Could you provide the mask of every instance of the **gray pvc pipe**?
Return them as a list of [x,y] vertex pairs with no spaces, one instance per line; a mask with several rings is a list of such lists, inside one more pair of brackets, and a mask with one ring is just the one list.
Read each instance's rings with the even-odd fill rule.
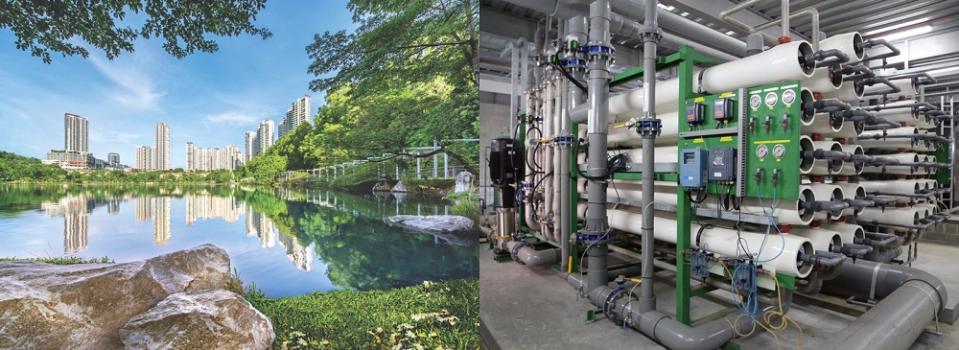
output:
[[[608,70],[609,61],[596,57],[589,60],[588,100],[589,110],[587,129],[588,151],[587,173],[590,177],[587,183],[587,197],[588,201],[585,230],[595,234],[605,234],[609,230],[606,208],[606,195],[605,182],[600,180],[607,176],[607,144],[609,96],[609,80],[611,76]],[[587,249],[588,261],[588,277],[587,290],[606,285],[608,275],[607,266],[607,244],[603,239],[590,243]],[[597,0],[590,5],[590,45],[610,45],[609,22],[610,7],[607,0]]]
[[[745,56],[745,43],[715,30],[662,9],[656,9],[660,16],[664,18],[663,25],[664,32],[662,37],[665,41],[675,45],[689,45],[700,52],[718,59],[729,60]],[[556,3],[551,1],[521,0],[503,0],[513,5],[533,10],[542,14],[551,14],[555,11],[557,17],[564,18],[569,18],[585,13],[585,7],[563,2]],[[641,5],[621,2],[622,9],[627,12],[610,14],[612,33],[629,37],[636,35],[635,28],[640,25],[629,18],[643,18]],[[632,7],[639,7],[639,16],[634,16],[636,10]]]
[[929,323],[943,307],[948,298],[945,287],[939,279],[924,271],[900,265],[884,264],[869,261],[859,260],[854,263],[846,263],[836,279],[824,282],[823,293],[872,299],[883,299],[878,304],[840,332],[830,343],[835,345],[834,349],[875,349],[882,350],[905,349],[911,346]]
[[[656,308],[656,298],[654,292],[654,248],[655,240],[653,232],[654,226],[654,213],[652,209],[655,193],[654,185],[655,147],[656,134],[652,133],[644,133],[642,137],[642,150],[643,154],[642,173],[642,223],[641,227],[642,241],[642,281],[639,302],[640,312],[647,312]],[[649,32],[643,37],[644,45],[644,76],[644,83],[645,95],[643,120],[656,119],[655,103],[656,83],[656,71],[657,39]],[[657,0],[646,0],[645,15],[644,22],[646,26],[646,31],[658,31],[657,6]]]
[[[560,253],[559,249],[555,248],[537,250],[529,246],[522,246],[516,252],[516,258],[518,259],[524,264],[528,266],[540,266],[551,265],[557,263],[559,259]],[[510,241],[506,245],[508,251],[512,252],[513,250],[520,242],[514,241]]]
[[[658,22],[664,29],[683,37],[693,39],[717,48],[727,53],[740,57],[746,56],[746,46],[744,42],[664,9],[655,8],[658,16]],[[620,14],[628,18],[645,18],[645,1],[635,0],[609,0],[615,13]]]
[[[607,300],[613,289],[607,286],[602,286],[591,291],[588,296],[593,304],[608,311],[617,323],[629,317],[631,327],[671,349],[678,350],[690,350],[713,349],[718,348],[735,337],[735,333],[728,322],[721,318],[696,326],[688,326],[661,312],[653,310],[644,313],[633,309],[639,306],[629,302],[631,298],[627,296],[615,298],[607,304]],[[742,317],[736,325],[738,333],[746,333],[752,328],[751,319]],[[734,310],[733,315],[739,312]]]

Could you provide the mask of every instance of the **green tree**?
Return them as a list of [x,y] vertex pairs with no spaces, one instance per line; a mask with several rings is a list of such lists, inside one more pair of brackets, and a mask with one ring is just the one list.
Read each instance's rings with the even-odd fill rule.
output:
[[274,181],[279,174],[286,170],[287,166],[287,162],[286,158],[278,155],[268,154],[263,154],[251,159],[240,171],[241,177],[253,177],[258,183],[268,183]]
[[282,137],[268,150],[267,154],[276,155],[283,157],[287,159],[287,168],[291,170],[305,169],[310,167],[305,161],[305,154],[308,150],[302,148],[306,137],[312,132],[312,126],[308,123],[302,123],[294,131],[287,134]]
[[[182,58],[195,52],[214,52],[219,48],[215,41],[208,39],[206,35],[227,36],[237,36],[245,33],[266,38],[271,36],[271,31],[251,24],[258,12],[264,8],[266,0],[215,0],[193,1],[141,0],[112,0],[90,1],[55,0],[0,0],[0,29],[10,28],[17,38],[15,44],[18,49],[27,51],[47,63],[51,63],[51,53],[57,53],[67,56],[79,55],[86,58],[89,54],[83,43],[102,50],[109,59],[117,58],[122,52],[133,52],[135,39],[141,38],[162,37],[164,50],[178,58]],[[126,18],[131,15],[143,14],[146,18],[141,25],[134,27]]]
[[0,181],[40,181],[62,179],[66,178],[67,175],[65,171],[54,165],[49,165],[43,164],[39,159],[21,156],[13,153],[0,151]]
[[[328,165],[344,160],[401,152],[404,147],[432,145],[432,141],[478,137],[478,93],[475,68],[477,44],[478,3],[474,0],[432,0],[398,1],[353,0],[348,5],[359,28],[353,32],[342,31],[317,35],[307,51],[313,60],[308,72],[318,77],[309,84],[313,90],[328,90],[327,103],[319,112],[313,133],[304,139],[304,143],[320,150],[304,150],[304,162],[315,165]],[[475,144],[469,146],[441,144],[453,160],[472,167],[479,149]]]

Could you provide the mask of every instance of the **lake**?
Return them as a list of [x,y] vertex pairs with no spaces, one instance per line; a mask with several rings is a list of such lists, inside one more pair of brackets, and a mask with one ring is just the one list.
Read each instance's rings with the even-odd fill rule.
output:
[[440,199],[403,194],[357,194],[333,191],[235,187],[127,186],[46,186],[0,185],[0,257],[41,257],[76,256],[85,258],[108,257],[117,262],[135,261],[206,243],[214,244],[228,251],[234,269],[246,285],[254,284],[266,294],[275,297],[296,295],[317,291],[386,289],[445,279],[478,278],[476,237],[455,239],[408,231],[385,224],[382,218],[394,215],[430,215],[451,213],[452,204]]

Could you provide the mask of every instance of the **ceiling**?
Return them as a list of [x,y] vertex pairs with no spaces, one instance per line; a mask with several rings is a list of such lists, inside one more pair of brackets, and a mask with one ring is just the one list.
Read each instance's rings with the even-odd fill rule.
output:
[[[927,33],[911,37],[910,40],[933,36],[941,33],[959,31],[959,0],[906,0],[900,1],[878,0],[792,0],[789,7],[793,13],[814,6],[820,14],[820,30],[828,36],[857,30],[868,39],[927,25],[931,27]],[[501,79],[509,74],[509,55],[500,57],[509,40],[518,37],[532,38],[537,27],[546,21],[546,13],[521,6],[517,6],[501,0],[481,0],[481,25],[480,70],[488,76]],[[718,19],[718,13],[744,0],[659,0],[661,8],[736,38],[743,40],[747,33]],[[780,0],[765,0],[746,8],[747,12],[738,14],[738,18],[751,25],[756,25],[780,18]],[[617,44],[617,55],[618,65],[612,69],[616,71],[639,64],[641,42],[635,37],[625,37],[613,36],[613,42]],[[916,61],[912,66],[917,67],[927,62],[951,65],[959,56],[959,43],[945,43],[954,47],[944,50],[949,53]],[[811,22],[808,16],[791,18],[790,24],[794,37],[809,38],[811,33]],[[542,3],[552,4],[551,0],[528,0],[536,3],[530,7],[547,8]],[[663,44],[658,51],[660,55],[671,53],[675,49]],[[575,0],[557,0],[569,3]]]

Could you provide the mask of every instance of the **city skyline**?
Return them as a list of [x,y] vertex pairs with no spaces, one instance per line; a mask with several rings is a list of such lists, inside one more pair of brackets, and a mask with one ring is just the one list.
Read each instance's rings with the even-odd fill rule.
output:
[[[292,101],[306,93],[315,101],[310,112],[314,115],[325,99],[325,92],[309,92],[308,85],[314,77],[305,72],[312,61],[303,49],[313,42],[313,34],[332,31],[356,29],[344,4],[325,2],[295,3],[277,2],[268,5],[257,17],[257,24],[270,28],[274,36],[265,40],[248,36],[218,38],[219,51],[212,53],[200,53],[179,59],[164,52],[161,39],[137,40],[134,53],[123,52],[116,60],[108,60],[101,51],[91,50],[89,57],[57,57],[48,65],[11,45],[0,47],[0,59],[7,69],[0,71],[0,88],[10,93],[0,97],[0,119],[19,126],[0,130],[0,149],[43,160],[49,150],[63,148],[64,134],[50,132],[52,126],[62,123],[65,112],[77,114],[89,119],[89,152],[105,160],[109,152],[115,152],[128,165],[133,165],[137,145],[154,145],[154,124],[165,121],[170,129],[170,168],[186,168],[184,143],[190,141],[205,145],[243,145],[245,132],[256,128],[262,119],[271,119],[276,123],[283,119]],[[326,13],[330,20],[318,21],[309,13]],[[2,30],[0,40],[13,42],[13,34]]]

